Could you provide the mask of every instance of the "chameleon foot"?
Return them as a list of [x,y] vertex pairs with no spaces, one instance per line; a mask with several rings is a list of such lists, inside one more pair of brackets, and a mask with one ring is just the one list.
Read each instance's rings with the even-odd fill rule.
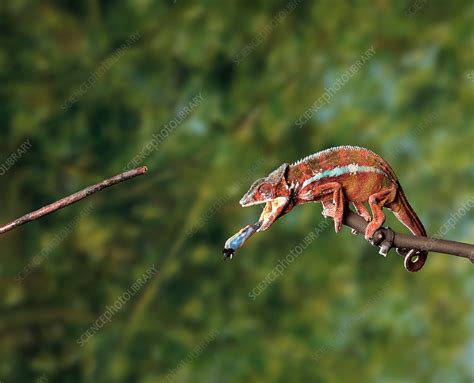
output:
[[378,253],[385,257],[386,257],[389,251],[393,245],[394,236],[394,232],[389,228],[384,227],[385,231],[377,230],[374,234],[369,240],[369,243],[380,248]]
[[393,231],[389,228],[385,228],[386,230],[382,236],[382,240],[380,244],[379,245],[380,249],[378,253],[385,257],[386,257],[389,251],[393,246],[393,243],[395,235]]
[[381,243],[384,238],[383,233],[379,231],[376,231],[373,236],[370,237],[364,236],[369,243],[373,246],[379,246],[380,242]]

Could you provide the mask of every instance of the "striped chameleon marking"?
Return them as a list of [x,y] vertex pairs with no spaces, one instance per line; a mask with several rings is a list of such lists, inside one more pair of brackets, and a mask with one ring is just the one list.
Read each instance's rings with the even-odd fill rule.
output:
[[[391,210],[397,219],[409,229],[415,236],[426,236],[426,232],[422,223],[409,203],[393,170],[384,159],[368,149],[354,146],[337,146],[308,156],[292,164],[285,163],[267,176],[255,181],[240,201],[242,207],[265,204],[263,211],[257,223],[245,227],[227,241],[225,245],[224,254],[229,258],[254,233],[267,230],[276,220],[290,212],[295,206],[307,203],[321,202],[323,206],[323,215],[334,218],[335,231],[339,232],[342,226],[344,211],[348,203],[352,204],[356,212],[368,222],[365,234],[366,240],[372,240],[374,234],[383,224],[385,220],[384,208]],[[417,252],[417,260],[406,266],[409,271],[419,271],[426,261],[427,251]],[[368,210],[365,203],[369,205],[372,215]]]

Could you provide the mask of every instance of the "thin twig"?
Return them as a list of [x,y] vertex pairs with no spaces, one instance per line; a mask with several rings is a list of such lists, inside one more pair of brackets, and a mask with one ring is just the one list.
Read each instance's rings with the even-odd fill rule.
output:
[[[394,235],[392,243],[393,247],[400,248],[430,251],[452,255],[469,259],[474,264],[474,245],[453,241],[439,239],[427,237],[423,237],[404,234],[392,231]],[[347,226],[353,229],[360,234],[364,234],[367,223],[362,217],[347,209],[343,223]],[[382,228],[375,233],[374,237],[378,237],[379,241],[383,242],[383,238],[389,238],[391,229]]]
[[87,187],[80,191],[73,194],[25,215],[5,225],[0,227],[0,234],[3,234],[26,223],[40,218],[53,212],[63,208],[81,200],[92,194],[119,183],[143,174],[147,172],[148,168],[144,166],[120,174],[96,184]]

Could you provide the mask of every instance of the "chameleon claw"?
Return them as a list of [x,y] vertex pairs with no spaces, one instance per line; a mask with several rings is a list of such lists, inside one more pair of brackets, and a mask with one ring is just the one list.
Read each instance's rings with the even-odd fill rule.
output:
[[379,230],[375,232],[373,236],[367,241],[374,246],[379,246],[379,254],[385,257],[388,255],[389,250],[393,247],[394,233],[390,228],[384,228],[385,232]]
[[379,252],[379,254],[385,257],[388,255],[388,251],[389,251],[391,247],[389,243],[387,242],[383,242],[380,247]]
[[355,229],[351,229],[351,234],[356,235],[358,235],[358,233]]
[[372,236],[370,237],[366,235],[365,237],[368,242],[373,246],[378,246],[383,239],[383,235],[381,232],[377,232]]

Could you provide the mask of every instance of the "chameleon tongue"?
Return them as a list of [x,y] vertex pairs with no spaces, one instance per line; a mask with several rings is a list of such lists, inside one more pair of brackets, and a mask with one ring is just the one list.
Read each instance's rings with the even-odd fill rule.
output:
[[243,228],[237,233],[235,234],[226,241],[223,252],[224,256],[224,259],[232,259],[234,254],[246,241],[249,238],[255,233],[262,224],[262,222],[260,221],[252,225],[248,225]]

